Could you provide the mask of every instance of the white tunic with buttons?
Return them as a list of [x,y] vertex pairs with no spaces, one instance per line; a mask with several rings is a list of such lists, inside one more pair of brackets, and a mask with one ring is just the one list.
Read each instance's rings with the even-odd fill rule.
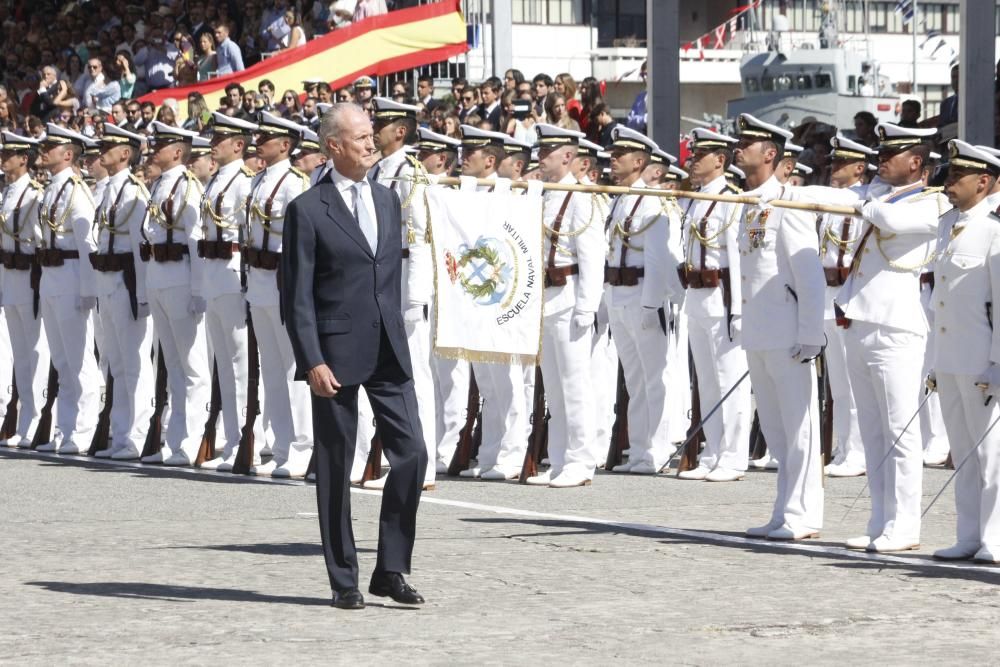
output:
[[[202,238],[200,206],[202,189],[199,183],[193,175],[187,173],[183,164],[168,170],[154,183],[151,194],[152,209],[144,225],[145,239],[153,245],[167,242],[166,216],[163,212],[167,200],[172,200],[173,209],[172,220],[173,229],[171,242],[185,244],[188,248],[188,254],[181,261],[159,262],[151,259],[147,264],[146,281],[149,288],[163,289],[189,285],[193,296],[200,296],[203,283],[202,274],[204,263],[197,255],[197,241]],[[186,178],[186,182],[177,183],[178,179]]]
[[[0,246],[5,252],[12,253],[18,246],[20,253],[32,255],[41,240],[41,231],[38,214],[45,189],[26,174],[6,187],[0,213],[2,217],[3,231],[0,235]],[[5,307],[33,303],[33,292],[30,285],[30,271],[0,269],[0,289]],[[14,227],[16,217],[17,223],[16,237],[21,241],[17,246]],[[19,213],[16,209],[20,203]]]
[[[141,232],[147,215],[149,194],[145,187],[126,168],[109,178],[103,189],[97,208],[97,222],[92,231],[97,253],[103,254],[132,252],[136,271],[136,296],[139,303],[146,303],[146,263],[141,261],[139,251],[142,240]],[[123,282],[123,272],[95,272],[98,296],[108,296]]]
[[[544,230],[543,260],[547,268],[552,245],[552,226],[566,198],[571,198],[565,209],[556,243],[553,263],[556,268],[579,264],[579,274],[569,278],[566,286],[545,288],[545,314],[549,315],[571,308],[583,313],[597,313],[603,291],[603,279],[605,252],[602,221],[597,219],[590,195],[585,193],[571,193],[546,190],[543,196],[543,212]],[[559,182],[563,184],[576,184],[576,180],[572,174],[567,174]]]
[[[250,192],[253,175],[245,167],[242,158],[221,166],[209,182],[202,198],[202,222],[204,238],[210,242],[238,243],[242,240],[241,230],[246,231],[246,202]],[[202,296],[209,300],[221,295],[239,293],[242,289],[240,277],[241,259],[239,252],[235,252],[230,260],[210,259],[204,262]]]
[[78,251],[82,260],[68,259],[60,266],[43,268],[40,289],[41,298],[75,295],[86,297],[96,297],[95,272],[88,259],[88,253],[96,249],[90,239],[90,229],[95,215],[95,205],[90,191],[80,178],[74,175],[72,169],[67,168],[53,175],[45,191],[41,213],[42,242],[46,247],[69,251]]

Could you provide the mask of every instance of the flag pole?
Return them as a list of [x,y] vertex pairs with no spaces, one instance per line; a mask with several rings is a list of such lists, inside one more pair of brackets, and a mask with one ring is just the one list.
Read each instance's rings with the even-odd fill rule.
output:
[[917,64],[918,44],[917,40],[918,20],[918,0],[912,0],[912,14],[911,23],[912,45],[912,89],[911,93],[919,99],[917,81]]

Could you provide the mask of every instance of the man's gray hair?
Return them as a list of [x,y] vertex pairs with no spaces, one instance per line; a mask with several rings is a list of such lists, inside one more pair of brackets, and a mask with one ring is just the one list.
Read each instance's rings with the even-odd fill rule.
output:
[[342,122],[345,113],[352,111],[366,116],[364,108],[356,103],[348,102],[340,102],[332,105],[321,117],[318,133],[321,149],[324,155],[328,156],[327,139],[331,137],[336,138],[339,136],[343,128]]

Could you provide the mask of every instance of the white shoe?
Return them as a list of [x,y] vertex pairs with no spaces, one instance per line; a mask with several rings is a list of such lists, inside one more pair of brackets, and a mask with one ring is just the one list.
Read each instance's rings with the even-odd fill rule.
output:
[[949,561],[962,560],[968,560],[976,557],[980,545],[968,545],[959,543],[950,547],[937,550],[933,553],[933,559]]
[[140,458],[140,451],[131,446],[125,446],[120,448],[111,454],[110,457],[113,460],[135,460]]
[[827,465],[824,469],[825,474],[830,477],[837,478],[855,477],[865,475],[866,471],[864,467],[851,464],[845,462],[843,463],[835,463]]
[[745,532],[746,537],[760,538],[765,538],[773,531],[781,527],[781,524],[776,522],[770,522],[762,526],[748,528]]
[[569,472],[565,471],[550,480],[549,488],[570,488],[584,486],[590,486],[592,482],[591,478],[582,472]]
[[363,488],[368,489],[380,490],[384,489],[388,475],[387,474],[377,479],[367,481],[363,483]]
[[111,446],[107,448],[99,451],[94,454],[95,458],[111,458],[112,454]]
[[546,471],[537,475],[526,478],[526,484],[536,486],[549,486],[551,481],[550,472]]
[[624,463],[617,465],[612,468],[612,472],[617,473],[627,473],[631,472],[633,463],[631,460]]
[[768,454],[759,459],[749,461],[749,467],[756,469],[777,470],[779,465],[777,459],[776,459]]
[[187,454],[182,451],[181,451],[172,454],[163,460],[163,465],[174,467],[187,467],[193,465],[193,461],[189,458]]
[[978,563],[988,563],[993,564],[1000,563],[1000,548],[993,546],[985,545],[977,551],[973,557],[973,560]]
[[199,467],[200,469],[209,470],[214,470],[220,472],[231,472],[235,462],[235,451],[230,457],[226,458],[220,456],[204,462]]
[[923,456],[923,461],[925,466],[942,466],[947,462],[949,451],[943,452],[925,452]]
[[89,449],[77,444],[71,440],[65,441],[58,447],[58,453],[62,455],[86,455]]
[[56,442],[54,440],[47,443],[41,444],[36,447],[34,451],[43,452],[55,452],[57,448]]
[[436,474],[446,474],[450,465],[442,461],[436,461]]
[[629,474],[648,475],[656,475],[659,471],[659,469],[651,463],[647,461],[638,461],[630,467]]
[[520,470],[518,469],[508,468],[498,465],[482,472],[480,478],[484,480],[510,480],[518,478],[520,474]]
[[865,535],[849,538],[845,543],[845,548],[852,550],[867,550],[872,541],[872,537]]
[[150,455],[142,457],[141,460],[142,463],[149,463],[154,464],[163,463],[165,458],[165,454],[164,449],[161,448],[160,450]]
[[273,459],[267,463],[250,467],[250,474],[257,476],[272,476],[273,473],[278,466]]
[[482,470],[480,467],[473,467],[468,469],[460,471],[459,476],[465,478],[478,478],[481,476]]
[[705,478],[706,481],[713,482],[729,482],[742,480],[745,476],[745,472],[721,467],[715,467]]
[[623,450],[622,451],[622,457],[626,457],[630,456],[631,452],[631,448],[630,447]]
[[301,479],[305,477],[307,467],[291,467],[284,463],[283,465],[276,467],[271,473],[272,478],[286,479],[293,478]]
[[918,541],[891,538],[885,535],[883,535],[871,541],[871,544],[865,549],[870,552],[883,553],[890,553],[920,549],[920,545]]
[[31,439],[25,437],[16,443],[16,447],[19,449],[31,449]]
[[773,530],[767,534],[767,539],[774,541],[794,541],[819,538],[820,534],[818,530],[806,528],[794,528],[788,524],[783,524],[782,526]]
[[706,479],[711,471],[708,467],[700,465],[694,469],[681,472],[677,475],[679,479],[701,481]]
[[539,464],[543,466],[547,466],[551,465],[551,460],[547,457],[543,458]]

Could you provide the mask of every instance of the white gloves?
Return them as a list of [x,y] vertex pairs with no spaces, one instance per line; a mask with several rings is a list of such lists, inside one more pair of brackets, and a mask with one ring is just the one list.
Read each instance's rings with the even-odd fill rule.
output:
[[989,367],[976,379],[976,385],[983,391],[987,404],[992,397],[1000,396],[1000,367],[992,362]]
[[91,296],[82,296],[77,298],[77,308],[79,311],[84,312],[94,309],[97,305],[97,297]]
[[426,320],[425,312],[426,304],[418,303],[409,303],[404,310],[403,317],[405,323],[410,324],[421,322]]
[[207,309],[207,304],[205,298],[200,296],[192,296],[190,300],[188,310],[191,315],[197,315],[204,314]]
[[150,305],[147,303],[137,303],[137,319],[149,317],[150,315]]
[[641,330],[647,330],[652,329],[660,326],[659,314],[657,309],[643,306],[641,320]]
[[595,322],[595,314],[593,313],[574,311],[571,323],[571,333],[573,338],[577,338],[592,330]]
[[822,347],[814,345],[796,345],[791,348],[790,353],[791,358],[802,363],[806,363],[818,357],[822,351]]
[[731,317],[729,325],[729,337],[731,342],[736,342],[740,337],[742,329],[741,317],[737,315]]

